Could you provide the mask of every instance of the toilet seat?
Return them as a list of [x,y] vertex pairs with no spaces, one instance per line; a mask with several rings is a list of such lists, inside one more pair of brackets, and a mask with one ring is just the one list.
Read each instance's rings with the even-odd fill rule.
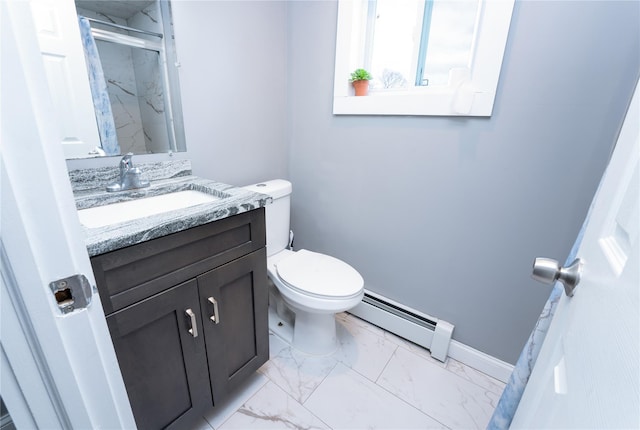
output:
[[355,297],[361,294],[364,286],[364,280],[356,270],[345,262],[330,256],[302,249],[277,262],[275,265],[278,278],[291,289],[303,294],[319,298],[346,299]]

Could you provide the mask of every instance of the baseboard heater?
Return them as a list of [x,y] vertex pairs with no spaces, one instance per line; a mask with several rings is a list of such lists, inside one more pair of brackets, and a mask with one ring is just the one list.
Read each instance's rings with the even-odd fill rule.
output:
[[446,321],[432,317],[407,307],[375,293],[365,290],[365,294],[361,303],[348,312],[386,330],[412,342],[429,349],[432,357],[442,362],[446,360],[454,326]]

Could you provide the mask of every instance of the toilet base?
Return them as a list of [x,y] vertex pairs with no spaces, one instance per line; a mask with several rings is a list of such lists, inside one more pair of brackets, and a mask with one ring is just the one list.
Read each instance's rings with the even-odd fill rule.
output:
[[313,355],[329,355],[336,351],[338,345],[336,331],[335,314],[331,313],[310,313],[302,311],[296,311],[294,325],[292,346],[298,350]]
[[[317,318],[301,318],[308,323],[297,323],[296,317],[291,319],[282,317],[277,310],[275,306],[269,306],[269,327],[272,332],[296,350],[311,355],[329,355],[337,350],[338,344],[336,333],[336,327],[335,314],[326,314],[319,322]],[[309,324],[318,324],[317,327],[307,325]],[[290,309],[287,316],[293,313]],[[323,329],[318,329],[321,325]]]

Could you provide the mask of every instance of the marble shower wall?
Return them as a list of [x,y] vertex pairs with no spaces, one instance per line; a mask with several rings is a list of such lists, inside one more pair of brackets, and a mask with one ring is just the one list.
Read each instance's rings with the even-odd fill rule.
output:
[[112,108],[118,140],[122,153],[147,153],[136,86],[132,55],[132,49],[125,46],[97,40],[96,42],[100,55]]
[[[140,102],[139,106],[144,127],[145,143],[148,152],[157,153],[167,152],[171,147],[168,138],[168,129],[166,121],[163,76],[161,72],[161,65],[160,56],[154,52],[138,49],[134,49],[133,63],[136,74],[136,84]],[[129,19],[128,26],[135,28],[163,34],[162,21],[158,4],[154,3]],[[137,37],[159,40],[151,36],[140,35]]]
[[[98,47],[110,98],[118,140],[122,153],[132,152],[136,154],[167,152],[170,147],[165,116],[164,91],[159,52],[152,51],[96,40]],[[157,5],[153,4],[127,20],[113,16],[78,8],[78,13],[85,16],[131,27],[162,33],[162,26]],[[134,33],[135,37],[159,40],[157,38]],[[127,32],[109,27],[109,31],[124,33]]]

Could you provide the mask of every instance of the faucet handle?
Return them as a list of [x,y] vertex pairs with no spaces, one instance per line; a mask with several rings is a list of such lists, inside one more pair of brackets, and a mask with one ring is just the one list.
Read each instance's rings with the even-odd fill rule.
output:
[[133,166],[132,157],[133,157],[133,153],[129,152],[123,156],[120,162],[120,166],[123,167],[129,167],[129,168]]
[[119,181],[116,182],[107,186],[106,191],[111,192],[124,191],[129,189],[142,188],[150,186],[150,181],[141,178],[140,176],[142,172],[139,168],[133,166],[132,158],[134,153],[129,152],[122,157],[119,164],[120,176]]

